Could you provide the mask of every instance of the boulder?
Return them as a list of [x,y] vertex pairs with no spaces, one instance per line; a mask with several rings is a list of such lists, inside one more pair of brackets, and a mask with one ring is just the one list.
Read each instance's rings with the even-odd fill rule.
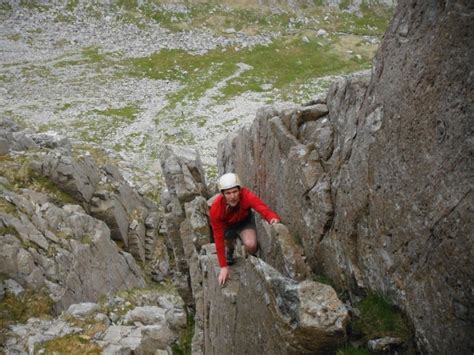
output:
[[166,310],[160,307],[154,306],[144,306],[140,307],[137,307],[127,313],[125,317],[125,322],[132,324],[138,322],[144,325],[151,325],[157,323],[161,323],[165,321],[165,314]]
[[35,353],[35,349],[45,342],[52,339],[72,334],[76,334],[82,331],[81,327],[74,326],[63,320],[56,319],[50,320],[44,320],[36,318],[30,318],[26,324],[19,324],[10,326],[9,329],[13,336],[8,338],[5,344],[5,349],[7,354],[31,354]]
[[349,320],[348,310],[338,298],[334,290],[329,286],[307,280],[300,283],[284,276],[262,260],[251,256],[247,259],[236,259],[236,263],[231,269],[231,279],[223,289],[216,283],[219,270],[214,247],[210,245],[204,248],[205,254],[200,256],[201,267],[204,271],[203,283],[206,327],[205,328],[205,353],[268,353],[277,354],[300,353],[321,353],[329,351],[344,341],[346,334],[346,327]]
[[95,341],[104,349],[103,354],[132,354],[143,355],[160,353],[165,350],[178,338],[178,334],[167,327],[163,325],[149,325],[145,326],[110,326],[101,337]]
[[85,303],[75,304],[71,305],[64,313],[65,315],[69,315],[76,318],[86,318],[92,316],[92,315],[100,310],[100,306],[96,303],[86,302]]
[[260,250],[259,254],[261,258],[271,265],[284,275],[290,278],[301,281],[309,277],[310,273],[310,268],[305,262],[303,248],[299,245],[286,226],[280,223],[271,225],[261,220],[261,218],[256,218],[259,222],[257,230],[258,242]]

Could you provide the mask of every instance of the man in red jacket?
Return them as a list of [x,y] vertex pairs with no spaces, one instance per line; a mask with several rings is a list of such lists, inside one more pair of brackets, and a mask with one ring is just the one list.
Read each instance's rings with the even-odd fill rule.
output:
[[[252,209],[258,212],[268,223],[272,224],[280,222],[280,217],[273,211],[259,198],[249,190],[241,186],[239,178],[236,174],[228,173],[220,177],[218,184],[219,189],[221,193],[214,201],[210,209],[210,220],[213,231],[220,268],[218,279],[219,285],[224,285],[229,276],[229,270],[228,265],[232,265],[235,239],[239,236],[248,254],[255,254],[257,250],[257,240],[255,224]],[[224,252],[227,246],[227,253]]]

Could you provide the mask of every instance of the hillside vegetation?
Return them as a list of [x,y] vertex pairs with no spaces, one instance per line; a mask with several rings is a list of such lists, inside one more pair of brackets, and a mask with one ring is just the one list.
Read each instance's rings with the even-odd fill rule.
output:
[[368,7],[352,8],[351,2],[343,2],[337,7],[323,6],[321,1],[280,2],[235,1],[217,2],[192,1],[180,2],[135,1],[121,0],[107,5],[97,2],[84,4],[78,1],[68,1],[54,5],[37,2],[22,2],[18,5],[2,4],[0,8],[0,31],[4,39],[0,59],[0,114],[44,131],[57,131],[82,143],[105,148],[122,162],[121,168],[132,181],[140,176],[149,183],[143,189],[158,185],[156,177],[159,168],[156,161],[162,144],[169,143],[192,146],[199,149],[209,176],[213,177],[217,141],[241,125],[251,122],[258,107],[279,102],[305,102],[326,91],[332,76],[369,68],[375,51],[391,16],[392,9],[384,7]]

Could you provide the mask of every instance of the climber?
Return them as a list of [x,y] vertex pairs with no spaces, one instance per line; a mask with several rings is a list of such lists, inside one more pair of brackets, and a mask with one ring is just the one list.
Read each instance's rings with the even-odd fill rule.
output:
[[233,264],[233,257],[235,241],[239,236],[248,254],[254,255],[257,251],[257,240],[255,223],[252,209],[258,212],[268,223],[273,224],[280,222],[280,217],[265,204],[262,200],[249,190],[244,187],[242,187],[238,176],[233,173],[226,173],[219,178],[218,187],[221,192],[214,201],[210,209],[210,220],[214,236],[220,269],[218,281],[221,286],[224,285],[229,276],[229,270],[228,266]]

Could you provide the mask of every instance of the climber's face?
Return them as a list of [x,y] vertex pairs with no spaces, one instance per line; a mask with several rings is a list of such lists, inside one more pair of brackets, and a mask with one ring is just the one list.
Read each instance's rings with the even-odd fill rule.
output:
[[228,206],[234,207],[238,205],[240,201],[240,189],[239,187],[235,187],[233,188],[227,189],[222,192],[224,196],[226,202]]

